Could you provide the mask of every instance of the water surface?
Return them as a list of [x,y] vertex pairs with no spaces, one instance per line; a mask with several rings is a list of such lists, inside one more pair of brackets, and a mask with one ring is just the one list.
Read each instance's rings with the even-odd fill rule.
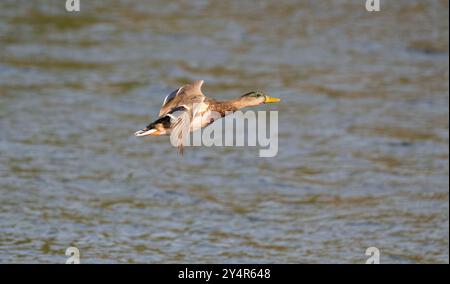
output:
[[[449,12],[448,1],[382,1],[382,12],[367,13],[361,1],[179,1],[81,1],[81,12],[72,14],[65,11],[63,1],[6,1],[0,7],[0,263],[65,263],[65,248],[73,246],[79,247],[82,263],[172,263],[176,262],[213,263],[365,263],[365,248],[373,246],[380,248],[382,263],[448,263],[449,253]],[[257,88],[283,100],[281,104],[262,106],[258,110],[279,110],[279,154],[273,158],[258,158],[258,148],[190,147],[180,157],[165,137],[138,139],[131,134],[155,117],[165,95],[175,88],[196,79],[205,79],[204,93],[218,99],[229,99]]]

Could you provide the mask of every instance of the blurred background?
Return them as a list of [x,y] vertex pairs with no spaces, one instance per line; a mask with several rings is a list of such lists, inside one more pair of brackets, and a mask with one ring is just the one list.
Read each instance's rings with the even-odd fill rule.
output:
[[[374,246],[380,249],[382,263],[449,263],[449,1],[381,1],[381,11],[368,13],[363,0],[333,1],[141,1],[121,0],[103,1],[81,0],[81,12],[66,13],[64,0],[1,0],[0,9],[0,263],[65,263],[65,248],[73,246],[79,247],[82,263],[172,263],[176,262],[211,263],[365,263],[365,249]],[[259,158],[257,147],[189,147],[181,157],[166,137],[136,138],[133,133],[155,118],[164,96],[174,89],[195,79],[204,79],[204,94],[217,99],[230,99],[252,90],[263,90],[283,100],[280,104],[263,106],[257,110],[279,110],[279,152],[275,158]]]

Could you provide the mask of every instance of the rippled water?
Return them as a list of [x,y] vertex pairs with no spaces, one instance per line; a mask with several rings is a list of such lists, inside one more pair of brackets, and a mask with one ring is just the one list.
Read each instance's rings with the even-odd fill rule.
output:
[[[381,262],[398,263],[449,262],[449,1],[382,1],[382,12],[366,13],[363,1],[159,1],[81,1],[81,13],[65,13],[63,1],[7,1],[0,2],[0,262],[38,262],[65,263],[67,246],[79,247],[82,263],[195,262],[365,263],[365,248],[375,246],[381,250]],[[282,103],[258,108],[258,110],[279,110],[279,154],[274,158],[258,158],[258,148],[189,147],[182,158],[165,137],[138,139],[131,134],[155,117],[165,93],[194,79],[205,79],[204,92],[214,98],[228,99],[257,88],[282,99]]]

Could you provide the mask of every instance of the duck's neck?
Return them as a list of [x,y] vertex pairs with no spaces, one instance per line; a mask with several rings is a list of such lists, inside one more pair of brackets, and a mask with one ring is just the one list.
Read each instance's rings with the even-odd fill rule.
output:
[[211,104],[211,110],[219,112],[222,116],[225,116],[227,112],[230,113],[230,112],[234,112],[242,108],[246,107],[239,98],[238,98],[230,100],[220,102],[216,101]]

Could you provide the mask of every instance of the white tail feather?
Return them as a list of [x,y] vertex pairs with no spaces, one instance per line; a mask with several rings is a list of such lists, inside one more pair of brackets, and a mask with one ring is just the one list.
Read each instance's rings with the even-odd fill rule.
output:
[[146,136],[151,134],[157,131],[156,129],[151,129],[146,131],[144,130],[140,130],[134,133],[134,135],[139,137],[140,136]]

